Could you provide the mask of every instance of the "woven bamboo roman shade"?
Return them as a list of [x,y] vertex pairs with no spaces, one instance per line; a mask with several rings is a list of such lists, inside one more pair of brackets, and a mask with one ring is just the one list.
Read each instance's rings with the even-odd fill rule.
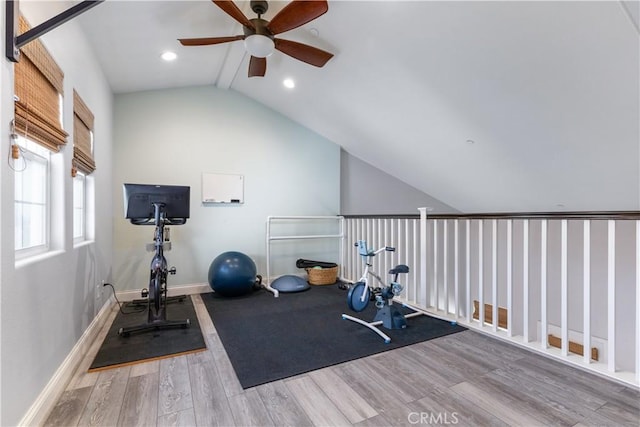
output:
[[94,115],[83,101],[74,89],[74,138],[73,161],[73,167],[86,174],[89,174],[96,170],[93,154],[92,139],[92,134],[94,123]]
[[[15,128],[16,132],[44,146],[57,153],[66,142],[67,133],[63,129],[61,123],[61,109],[60,96],[63,92],[63,73],[44,46],[39,40],[34,40],[24,46],[21,50],[21,60],[15,64],[15,93],[18,98],[15,103]],[[19,30],[21,34],[30,28],[24,17],[20,16],[19,23]]]

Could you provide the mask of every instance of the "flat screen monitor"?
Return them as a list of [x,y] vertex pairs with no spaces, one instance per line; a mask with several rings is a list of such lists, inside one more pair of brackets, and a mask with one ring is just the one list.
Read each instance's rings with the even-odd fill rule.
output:
[[190,215],[190,186],[162,185],[138,184],[126,183],[123,186],[125,218],[130,219],[133,224],[152,224],[155,218],[155,212],[154,203],[161,203],[163,215],[167,223],[174,224],[184,224]]

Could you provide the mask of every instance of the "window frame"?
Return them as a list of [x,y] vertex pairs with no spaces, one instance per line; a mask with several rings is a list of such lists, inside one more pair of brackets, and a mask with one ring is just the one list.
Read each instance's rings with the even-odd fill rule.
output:
[[[43,199],[42,203],[43,211],[41,227],[42,241],[37,244],[29,246],[24,246],[24,215],[18,215],[18,207],[32,204],[32,202],[17,199],[20,193],[21,198],[25,193],[24,180],[14,180],[14,247],[16,259],[22,259],[49,252],[51,248],[51,190],[52,180],[51,171],[52,167],[51,162],[51,152],[34,141],[19,135],[14,142],[20,147],[20,154],[24,163],[22,169],[16,169],[15,174],[22,174],[29,171],[30,162],[37,162],[41,165],[44,165],[43,188],[42,187]],[[18,240],[18,227],[20,228],[20,244]],[[22,186],[18,189],[18,185]],[[29,189],[33,190],[33,186]]]
[[[80,171],[78,171],[72,180],[73,184],[72,210],[73,220],[72,235],[74,244],[78,244],[87,240],[87,175]],[[77,206],[78,196],[76,184],[81,181],[81,192],[80,196],[81,206]],[[81,223],[79,227],[75,220],[80,219]],[[81,230],[81,233],[77,235],[76,232],[77,228]]]

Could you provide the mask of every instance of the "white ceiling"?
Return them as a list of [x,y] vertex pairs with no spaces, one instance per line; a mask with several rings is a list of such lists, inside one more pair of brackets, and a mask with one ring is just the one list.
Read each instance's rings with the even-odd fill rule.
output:
[[[638,27],[639,2],[600,1],[533,2],[513,1],[329,1],[329,12],[304,26],[278,36],[318,47],[336,54],[323,69],[310,66],[278,52],[269,57],[265,78],[247,78],[248,59],[241,41],[214,46],[183,47],[175,39],[243,34],[240,25],[210,1],[127,1],[109,0],[78,17],[115,93],[120,93],[180,86],[213,84],[249,96],[342,146],[349,153],[464,212],[588,210],[640,210],[640,39]],[[158,57],[164,50],[175,50],[179,59],[166,64]],[[287,3],[270,2],[267,21]],[[281,85],[284,77],[292,77],[297,83],[295,90],[287,90]],[[247,2],[236,2],[249,18],[255,17]]]

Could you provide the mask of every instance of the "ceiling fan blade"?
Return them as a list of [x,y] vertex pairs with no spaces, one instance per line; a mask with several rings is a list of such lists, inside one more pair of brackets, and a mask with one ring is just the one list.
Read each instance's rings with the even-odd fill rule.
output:
[[260,58],[251,56],[248,73],[248,77],[264,77],[266,70],[266,64],[267,66],[266,58]]
[[211,45],[223,43],[240,40],[242,40],[246,37],[243,35],[239,35],[237,36],[220,37],[198,38],[178,39],[181,44],[185,46],[194,46]]
[[256,29],[254,25],[244,14],[237,6],[233,1],[217,0],[212,0],[216,5],[233,18],[244,26],[252,29]]
[[296,28],[309,22],[326,13],[328,9],[328,5],[327,1],[297,0],[293,0],[286,6],[268,23],[267,27],[271,33],[275,35]]
[[333,54],[311,46],[289,40],[275,38],[274,41],[276,49],[296,59],[317,67],[323,67],[333,56]]

